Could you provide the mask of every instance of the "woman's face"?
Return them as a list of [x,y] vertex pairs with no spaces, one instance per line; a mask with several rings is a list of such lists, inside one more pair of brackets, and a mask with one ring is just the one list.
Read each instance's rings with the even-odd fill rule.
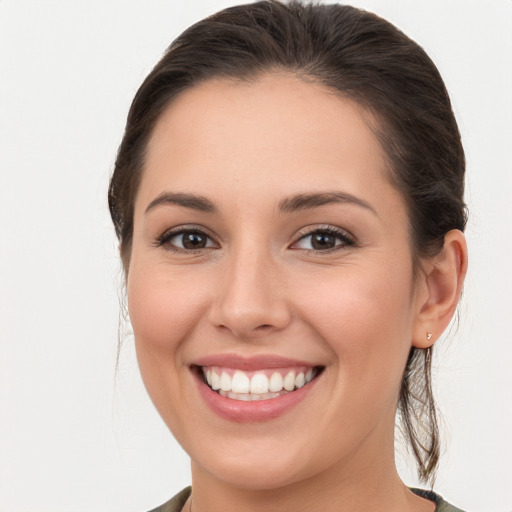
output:
[[320,87],[284,73],[265,76],[254,82],[210,81],[182,93],[163,113],[150,140],[144,172],[135,207],[133,246],[128,277],[129,309],[140,367],[147,390],[162,417],[192,459],[193,472],[239,486],[252,489],[275,488],[332,471],[354,475],[368,466],[387,468],[393,464],[394,418],[399,388],[421,302],[420,292],[414,287],[406,208],[398,191],[388,182],[385,155],[367,124],[368,117],[357,105]]

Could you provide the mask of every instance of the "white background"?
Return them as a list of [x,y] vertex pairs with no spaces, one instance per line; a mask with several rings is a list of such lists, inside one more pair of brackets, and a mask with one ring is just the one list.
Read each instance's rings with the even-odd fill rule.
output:
[[[115,369],[120,268],[106,204],[108,178],[123,129],[126,112],[137,87],[168,44],[191,23],[233,2],[213,0],[164,1],[160,0],[0,0],[0,345],[0,512],[142,512],[166,500],[190,481],[187,457],[176,444],[149,402],[139,377],[130,336],[126,340],[116,377]],[[466,146],[468,165],[467,198],[472,213],[468,231],[471,266],[466,286],[459,330],[438,346],[437,385],[447,445],[436,487],[446,498],[470,512],[512,512],[512,235],[512,0],[359,0],[352,2],[388,18],[424,47],[438,65],[449,89]],[[402,472],[409,484],[416,482],[401,460]]]

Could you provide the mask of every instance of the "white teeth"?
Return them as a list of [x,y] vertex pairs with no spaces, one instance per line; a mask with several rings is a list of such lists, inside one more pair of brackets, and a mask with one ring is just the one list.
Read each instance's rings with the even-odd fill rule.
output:
[[293,390],[295,386],[295,375],[293,371],[290,371],[286,376],[283,381],[283,386],[285,390],[289,391],[293,391]]
[[211,371],[211,386],[213,390],[219,390],[221,386],[220,379],[219,375],[214,371]]
[[231,391],[232,389],[232,380],[230,376],[227,372],[222,372],[220,379],[220,388],[224,391]]
[[301,371],[296,375],[296,370],[290,370],[283,379],[282,371],[274,371],[269,379],[264,372],[257,372],[253,374],[251,379],[243,370],[236,370],[231,376],[232,370],[228,370],[224,371],[203,367],[203,373],[206,381],[211,388],[223,396],[234,399],[247,401],[254,400],[263,400],[276,397],[302,387],[313,379],[317,373],[314,368],[309,368],[307,372]]
[[250,384],[250,389],[251,393],[256,394],[266,394],[269,390],[269,383],[268,379],[264,374],[260,373],[253,374]]
[[295,379],[295,387],[298,389],[304,386],[305,384],[305,377],[303,372],[300,372]]
[[228,398],[243,401],[255,401],[271,399],[281,395],[278,393],[271,393],[271,392],[263,394],[242,394],[236,393],[229,391],[227,392],[222,390],[218,390],[220,395]]
[[269,381],[269,391],[274,392],[278,392],[282,390],[283,386],[283,379],[280,373],[278,372],[274,372],[271,377]]
[[261,400],[265,400],[275,398],[281,395],[278,393],[273,393],[269,392],[267,393],[261,394],[257,394],[251,395],[253,401]]
[[230,398],[243,401],[251,401],[252,399],[249,393],[240,393],[232,392],[228,392],[227,395]]
[[235,393],[249,393],[250,384],[252,389],[252,385],[249,379],[245,373],[241,371],[236,371],[233,376],[231,386],[231,391]]

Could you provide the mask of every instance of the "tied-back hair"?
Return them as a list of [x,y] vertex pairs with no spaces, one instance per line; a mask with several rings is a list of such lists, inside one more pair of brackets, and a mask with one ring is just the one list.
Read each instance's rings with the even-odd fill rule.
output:
[[[263,74],[282,71],[293,73],[300,79],[320,84],[366,109],[377,122],[372,127],[387,156],[390,180],[402,194],[409,213],[411,250],[415,275],[421,272],[421,258],[431,258],[442,250],[445,234],[452,229],[465,230],[466,208],[463,200],[465,160],[458,129],[447,92],[437,68],[421,47],[388,22],[373,14],[350,6],[308,4],[296,1],[286,3],[270,0],[228,8],[193,25],[173,42],[138,90],[129,112],[124,136],[119,149],[109,189],[109,208],[119,241],[125,273],[129,272],[133,227],[134,202],[143,170],[147,143],[157,120],[171,101],[181,92],[207,80],[218,79],[253,81]],[[412,347],[405,368],[398,398],[398,411],[402,429],[416,459],[420,480],[433,483],[440,452],[437,416],[431,381],[432,348],[420,349]]]

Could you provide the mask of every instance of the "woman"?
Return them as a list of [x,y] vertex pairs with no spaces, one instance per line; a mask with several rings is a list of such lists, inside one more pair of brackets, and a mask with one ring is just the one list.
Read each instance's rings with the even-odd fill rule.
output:
[[385,20],[348,6],[317,6],[269,1],[227,9],[194,25],[178,38],[143,83],[132,104],[109,190],[109,202],[125,271],[130,316],[143,381],[160,415],[192,459],[192,492],[188,488],[156,511],[281,510],[457,511],[434,493],[408,489],[399,478],[394,464],[394,429],[397,410],[423,481],[433,483],[439,452],[436,412],[430,381],[432,346],[449,324],[457,305],[467,267],[463,191],[465,162],[459,134],[442,78],[424,51]]

